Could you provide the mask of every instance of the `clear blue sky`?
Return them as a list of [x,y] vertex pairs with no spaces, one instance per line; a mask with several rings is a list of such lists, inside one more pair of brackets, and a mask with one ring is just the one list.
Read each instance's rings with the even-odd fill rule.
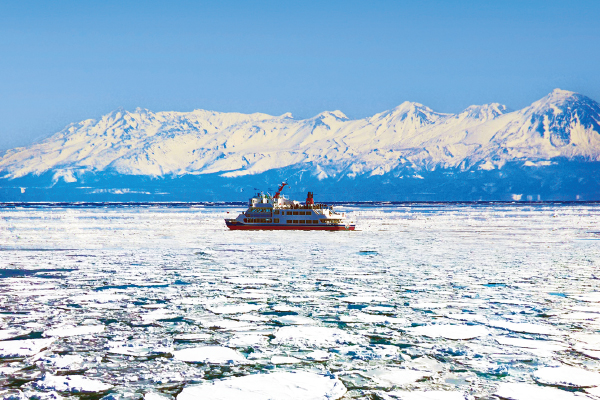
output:
[[96,118],[119,107],[132,110],[139,106],[153,111],[207,109],[219,111],[262,112],[277,115],[291,111],[296,118],[311,117],[322,111],[339,109],[352,118],[360,118],[395,107],[405,100],[416,101],[442,112],[457,112],[473,104],[500,102],[513,109],[522,108],[558,87],[579,92],[600,101],[600,1],[356,1],[124,1],[47,1],[7,0],[0,2],[0,150],[30,143],[35,139],[52,134],[69,123],[89,118]]

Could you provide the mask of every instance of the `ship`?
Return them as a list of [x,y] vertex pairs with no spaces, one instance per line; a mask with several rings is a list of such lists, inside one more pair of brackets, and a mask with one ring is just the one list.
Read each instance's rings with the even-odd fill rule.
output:
[[250,199],[247,210],[240,213],[236,219],[225,219],[226,226],[232,230],[305,230],[342,231],[355,230],[355,224],[347,220],[346,214],[334,211],[333,206],[314,202],[313,192],[308,192],[307,197],[304,203],[286,198],[281,193],[287,183],[283,182],[279,187],[275,195],[260,192]]

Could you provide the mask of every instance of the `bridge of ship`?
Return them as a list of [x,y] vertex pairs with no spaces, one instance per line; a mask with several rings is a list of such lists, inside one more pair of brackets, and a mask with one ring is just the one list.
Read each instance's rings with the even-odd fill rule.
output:
[[[239,216],[238,220],[245,223],[306,224],[310,225],[317,224],[338,224],[342,222],[343,214],[337,214],[331,211],[328,206],[321,204],[307,205],[298,205],[290,207],[272,207],[272,204],[262,204],[258,203],[251,207]],[[334,217],[339,216],[339,218]]]

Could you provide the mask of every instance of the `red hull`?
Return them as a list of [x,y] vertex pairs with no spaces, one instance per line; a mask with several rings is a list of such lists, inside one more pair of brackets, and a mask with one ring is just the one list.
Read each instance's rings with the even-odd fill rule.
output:
[[272,225],[260,225],[238,224],[227,224],[228,228],[232,230],[309,230],[332,231],[336,231],[355,230],[355,226],[351,225],[347,227],[345,226],[306,226]]

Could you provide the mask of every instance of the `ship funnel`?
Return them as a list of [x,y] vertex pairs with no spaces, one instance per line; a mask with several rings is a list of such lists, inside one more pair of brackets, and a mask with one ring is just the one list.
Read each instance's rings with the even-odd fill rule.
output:
[[309,205],[314,205],[313,192],[308,192],[305,204],[308,206]]

